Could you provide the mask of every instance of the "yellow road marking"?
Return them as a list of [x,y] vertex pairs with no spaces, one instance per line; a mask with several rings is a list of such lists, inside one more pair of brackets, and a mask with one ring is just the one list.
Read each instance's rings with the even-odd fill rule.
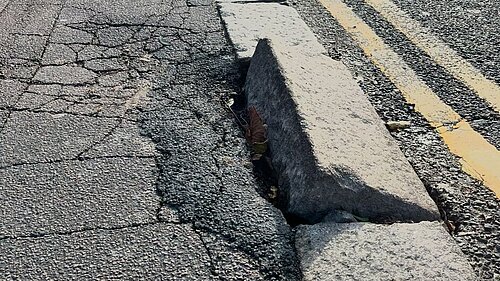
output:
[[490,144],[485,141],[483,137],[472,129],[466,121],[461,121],[455,125],[453,131],[443,127],[437,129],[444,141],[448,146],[451,152],[461,157],[460,161],[463,170],[474,177],[483,181],[485,185],[489,187],[500,197],[500,152]]
[[460,162],[464,171],[482,182],[500,197],[500,152],[483,138],[480,134],[474,131],[467,122],[462,119],[453,109],[441,101],[433,92],[402,59],[399,55],[392,51],[374,31],[366,24],[346,5],[340,0],[319,0],[359,45],[372,62],[376,66],[398,87],[407,102],[415,105],[415,110],[421,113],[440,135],[452,153],[461,158]]
[[495,82],[488,79],[482,74],[471,64],[464,59],[455,51],[449,47],[445,43],[435,36],[426,28],[421,25],[389,0],[364,0],[370,5],[386,19],[397,29],[403,33],[410,41],[428,54],[435,62],[443,67],[456,78],[462,81],[478,94],[477,95],[484,99],[498,112],[500,109],[500,88]]

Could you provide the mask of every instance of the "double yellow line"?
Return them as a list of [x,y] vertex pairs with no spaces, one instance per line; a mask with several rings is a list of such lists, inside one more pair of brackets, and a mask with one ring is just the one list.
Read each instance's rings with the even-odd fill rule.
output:
[[[322,4],[336,19],[358,44],[365,54],[399,89],[408,103],[415,104],[415,110],[421,113],[440,135],[451,152],[460,158],[460,162],[464,171],[480,181],[500,196],[500,153],[494,146],[489,143],[449,106],[445,104],[391,48],[361,19],[341,0],[319,0]],[[364,0],[370,5],[417,46],[426,52],[434,61],[442,66],[450,73],[465,83],[496,110],[500,109],[500,88],[494,82],[487,79],[469,63],[463,59],[443,42],[431,34],[389,0]]]

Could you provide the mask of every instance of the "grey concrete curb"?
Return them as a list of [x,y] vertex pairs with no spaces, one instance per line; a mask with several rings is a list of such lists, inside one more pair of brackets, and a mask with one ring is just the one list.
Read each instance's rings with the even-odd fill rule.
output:
[[[382,123],[380,119],[348,70],[341,62],[335,61],[326,56],[326,51],[293,8],[276,3],[231,3],[225,2],[218,5],[228,33],[236,49],[238,58],[244,60],[252,56],[255,49],[245,88],[249,103],[256,106],[268,125],[270,145],[274,163],[279,172],[282,188],[285,193],[288,213],[315,222],[334,209],[342,209],[374,220],[407,221],[436,220],[440,217],[436,207],[429,197],[424,187]],[[256,48],[259,38],[273,38],[273,45],[266,41]]]
[[315,36],[306,24],[301,19],[298,13],[294,8],[277,3],[241,3],[236,0],[225,0],[218,3],[219,9],[227,31],[236,50],[237,59],[243,61],[249,61],[253,54],[259,39],[271,37],[279,34],[280,38],[289,46],[301,47],[303,52],[307,52],[312,54],[323,53],[327,53],[323,46],[318,42]]
[[308,226],[298,226],[296,236],[296,246],[301,263],[301,268],[305,281],[322,280],[438,280],[446,281],[453,280],[477,280],[474,272],[453,240],[438,222],[423,222],[410,224],[401,223],[389,225],[381,225],[365,223],[336,224],[324,223]]
[[268,137],[274,167],[278,170],[281,191],[285,192],[287,205],[286,212],[315,223],[334,210],[344,210],[372,220],[385,221],[410,221],[437,220],[440,214],[419,179],[350,73],[342,63],[320,54],[303,53],[300,48],[291,48],[278,39],[270,40],[264,39],[259,42],[249,68],[245,88],[249,106],[255,106],[268,126]]

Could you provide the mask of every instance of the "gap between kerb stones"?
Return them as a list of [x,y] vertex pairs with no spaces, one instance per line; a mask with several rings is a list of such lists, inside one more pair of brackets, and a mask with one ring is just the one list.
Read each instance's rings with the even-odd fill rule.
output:
[[[302,224],[309,224],[308,220],[303,220],[285,212],[286,200],[279,190],[278,176],[272,164],[271,148],[267,147],[264,152],[255,150],[260,148],[252,146],[251,140],[247,139],[247,144],[251,154],[251,161],[254,174],[259,188],[257,192],[281,212],[289,225],[292,227]],[[240,75],[239,87],[241,90],[234,95],[226,102],[229,110],[230,110],[244,135],[248,135],[250,127],[251,119],[248,112],[248,106],[244,90],[245,81],[250,61],[238,60]],[[268,127],[264,123],[264,131]]]

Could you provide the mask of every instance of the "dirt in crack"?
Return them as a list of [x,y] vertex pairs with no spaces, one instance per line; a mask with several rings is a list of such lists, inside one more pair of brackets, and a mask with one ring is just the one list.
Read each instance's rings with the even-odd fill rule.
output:
[[[287,212],[286,208],[288,200],[284,191],[280,188],[278,175],[272,163],[272,151],[268,145],[267,132],[267,126],[262,118],[256,108],[247,104],[245,94],[243,91],[228,97],[227,106],[233,115],[244,134],[251,153],[251,161],[254,174],[258,184],[258,194],[272,204],[282,212],[288,224],[292,227],[302,224],[310,224],[307,221]],[[245,83],[242,80],[241,84]]]

